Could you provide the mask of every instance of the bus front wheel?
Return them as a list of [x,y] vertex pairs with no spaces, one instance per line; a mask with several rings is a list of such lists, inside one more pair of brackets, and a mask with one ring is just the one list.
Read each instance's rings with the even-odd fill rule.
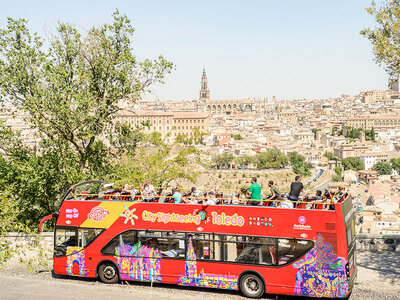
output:
[[250,273],[242,276],[240,280],[240,290],[246,297],[253,298],[259,298],[263,296],[265,292],[265,287],[263,282],[261,278],[254,274]]
[[118,282],[118,273],[117,269],[114,264],[110,263],[103,263],[99,268],[99,277],[101,281],[105,283],[110,284]]

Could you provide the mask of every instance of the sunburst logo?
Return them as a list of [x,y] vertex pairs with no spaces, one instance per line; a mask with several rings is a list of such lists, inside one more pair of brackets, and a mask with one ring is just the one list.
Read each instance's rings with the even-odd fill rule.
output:
[[120,217],[124,217],[126,218],[124,222],[125,225],[130,219],[132,225],[135,225],[135,223],[134,219],[138,220],[138,215],[137,217],[134,213],[136,210],[136,208],[134,208],[130,210],[129,209],[126,205],[123,205],[124,210],[125,209],[124,213],[120,213],[119,215]]

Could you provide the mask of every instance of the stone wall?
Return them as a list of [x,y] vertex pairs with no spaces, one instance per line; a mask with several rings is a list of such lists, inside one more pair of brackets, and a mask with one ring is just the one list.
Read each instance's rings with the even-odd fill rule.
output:
[[358,252],[368,251],[373,252],[400,252],[400,235],[387,235],[365,234],[356,234],[356,246]]

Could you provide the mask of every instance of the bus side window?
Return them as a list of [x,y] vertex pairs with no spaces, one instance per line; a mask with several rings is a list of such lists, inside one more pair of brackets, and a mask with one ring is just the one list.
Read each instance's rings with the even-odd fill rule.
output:
[[85,247],[92,242],[104,231],[103,229],[87,228],[80,228],[78,231],[78,246],[85,248],[83,247]]
[[276,239],[272,238],[244,237],[240,236],[226,236],[226,241],[225,259],[226,261],[237,262],[252,264],[258,264],[271,265],[275,264],[274,254],[276,247]]
[[314,243],[311,241],[306,240],[288,239],[278,239],[278,256],[277,260],[279,265],[283,265],[292,262],[300,257],[307,252],[313,247]]
[[219,235],[209,234],[190,234],[188,244],[191,240],[197,260],[212,260],[221,261],[221,241]]
[[138,241],[137,235],[137,231],[135,230],[128,230],[116,236],[111,240],[107,243],[107,244],[101,251],[102,254],[107,255],[118,255],[118,248],[121,248],[122,246],[127,245],[134,246]]

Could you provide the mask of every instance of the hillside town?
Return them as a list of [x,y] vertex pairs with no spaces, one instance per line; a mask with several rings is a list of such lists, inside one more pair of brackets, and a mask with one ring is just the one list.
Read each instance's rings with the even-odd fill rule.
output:
[[[251,157],[275,147],[285,154],[295,151],[304,157],[305,161],[333,176],[338,167],[342,169],[341,179],[359,202],[359,208],[363,215],[359,225],[361,233],[391,234],[400,232],[400,179],[399,170],[394,167],[384,174],[375,167],[380,163],[388,165],[400,157],[400,94],[398,81],[392,84],[389,90],[362,91],[357,95],[342,95],[336,98],[307,100],[307,99],[286,100],[275,97],[259,99],[255,98],[218,100],[212,98],[205,69],[203,69],[200,85],[199,99],[187,101],[160,100],[152,101],[140,101],[132,104],[125,101],[120,101],[120,109],[113,122],[138,127],[145,123],[144,133],[159,132],[170,144],[182,137],[188,139],[201,137],[195,145],[208,156],[210,163],[217,156],[229,152],[235,159],[228,168],[241,170],[254,168],[251,163],[242,166],[236,163],[240,157]],[[24,113],[10,106],[4,106],[0,118],[11,128],[20,132],[25,144],[31,146],[38,146],[40,139],[25,121]],[[317,188],[328,188],[336,184],[329,175],[324,182],[314,180],[306,187],[310,193]],[[342,161],[347,158],[357,158],[361,163],[362,169],[356,170],[349,169],[342,165]]]

